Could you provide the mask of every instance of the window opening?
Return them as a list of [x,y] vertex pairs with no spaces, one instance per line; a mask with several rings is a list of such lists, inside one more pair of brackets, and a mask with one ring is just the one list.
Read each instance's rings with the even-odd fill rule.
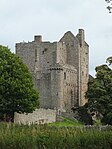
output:
[[64,72],[64,80],[66,80],[66,72]]

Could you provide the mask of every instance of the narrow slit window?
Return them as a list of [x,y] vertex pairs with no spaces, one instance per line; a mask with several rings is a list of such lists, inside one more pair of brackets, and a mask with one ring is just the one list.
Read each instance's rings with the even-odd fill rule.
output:
[[35,62],[37,62],[37,49],[35,49]]
[[64,80],[66,80],[66,72],[64,72]]

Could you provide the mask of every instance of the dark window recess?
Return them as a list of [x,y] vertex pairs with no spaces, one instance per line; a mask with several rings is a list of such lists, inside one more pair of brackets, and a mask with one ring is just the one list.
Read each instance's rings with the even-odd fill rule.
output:
[[35,62],[37,62],[37,49],[35,49]]
[[74,100],[73,91],[71,89],[71,106],[75,105],[74,104]]
[[84,72],[82,70],[82,76],[84,76]]
[[45,53],[48,49],[46,48],[44,49]]
[[64,80],[66,80],[66,72],[64,72]]
[[42,52],[42,54],[43,54],[49,49],[45,48],[44,49]]

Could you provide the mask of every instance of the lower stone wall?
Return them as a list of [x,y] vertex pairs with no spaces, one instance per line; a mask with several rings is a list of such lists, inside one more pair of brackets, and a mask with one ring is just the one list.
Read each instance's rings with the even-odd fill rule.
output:
[[40,124],[51,123],[56,121],[56,110],[48,109],[39,109],[35,110],[33,113],[25,114],[21,114],[15,113],[14,119],[14,123],[21,124],[30,124],[28,125],[33,124]]

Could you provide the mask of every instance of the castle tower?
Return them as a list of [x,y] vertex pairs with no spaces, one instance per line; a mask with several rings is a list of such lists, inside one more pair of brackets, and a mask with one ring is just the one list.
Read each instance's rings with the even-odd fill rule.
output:
[[26,43],[25,42],[19,43],[16,44],[16,53],[21,57],[23,61],[28,67],[33,77],[35,88],[37,88],[40,94],[40,107],[45,108],[56,109],[61,112],[71,112],[71,108],[75,106],[79,106],[84,104],[88,101],[85,98],[85,92],[87,91],[88,75],[88,44],[85,42],[84,31],[85,30],[79,29],[79,32],[76,37],[70,32],[70,31],[64,34],[64,35],[59,42],[55,42],[51,43],[50,42],[42,41],[42,35],[34,36],[34,41]]
[[85,99],[85,94],[87,90],[88,85],[86,84],[88,84],[89,74],[89,46],[85,41],[85,34],[83,29],[79,29],[79,32],[76,37],[78,38],[80,44],[80,48],[78,49],[80,49],[79,56],[80,54],[79,59],[79,81],[80,79],[79,84],[79,105],[84,105],[87,101],[86,97]]
[[89,74],[88,70],[89,66],[89,47],[87,43],[86,44],[85,39],[84,31],[83,29],[79,29],[79,32],[76,37],[69,31],[70,32],[65,33],[63,37],[62,37],[60,41],[65,43],[66,44],[67,52],[67,64],[71,65],[75,67],[77,71],[77,105],[82,106],[80,105],[84,105],[87,101],[87,99],[85,97],[85,92],[87,91],[87,87]]

